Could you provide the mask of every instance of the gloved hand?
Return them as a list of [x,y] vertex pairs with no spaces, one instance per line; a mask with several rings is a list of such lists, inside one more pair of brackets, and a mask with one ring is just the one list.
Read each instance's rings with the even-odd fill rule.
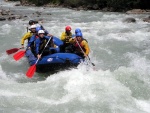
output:
[[22,49],[24,49],[24,45],[22,43],[21,48]]
[[38,54],[37,57],[39,60],[41,57],[41,55]]
[[69,40],[69,44],[70,42],[71,44],[75,42],[75,38],[73,39],[74,38],[70,38]]

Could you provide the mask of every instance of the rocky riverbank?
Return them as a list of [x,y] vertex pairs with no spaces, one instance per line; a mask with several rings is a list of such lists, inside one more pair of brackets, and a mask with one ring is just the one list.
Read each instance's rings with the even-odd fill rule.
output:
[[124,12],[131,9],[150,9],[150,0],[121,0],[117,1],[119,0],[4,0],[7,1],[20,1],[21,5],[26,5],[43,6],[47,5],[50,6],[62,6],[72,8],[74,8],[88,10],[96,10],[111,11]]
[[[23,14],[18,14],[18,13],[16,14],[13,10],[12,12],[9,8],[9,10],[5,10],[1,8],[0,9],[0,21],[4,21],[7,20],[12,21],[10,20],[20,19],[27,18],[27,16]],[[145,22],[149,22],[150,24],[150,10],[138,9],[134,9],[132,10],[127,11],[124,13],[131,14],[144,14],[148,15],[144,18],[141,19]],[[17,1],[15,5],[14,5],[15,7],[23,5],[28,6],[33,6],[37,7],[36,6],[35,4],[28,4],[30,3],[26,1],[26,3],[25,0],[22,0],[19,4]],[[46,4],[42,6],[43,8],[46,7],[64,7],[64,6],[56,4]],[[130,22],[128,23],[132,22],[136,22],[136,20],[135,19],[131,17],[132,18],[127,18],[122,21],[125,22]],[[80,7],[75,8],[69,7],[67,7],[75,10],[88,10],[88,8]],[[32,14],[38,17],[40,17],[42,13],[42,12],[37,11]],[[111,9],[105,8],[98,11],[103,11],[103,12],[107,11],[111,11]],[[48,15],[52,15],[50,14],[45,14]],[[8,3],[8,0],[4,0],[7,1]],[[21,3],[23,2],[25,3]]]

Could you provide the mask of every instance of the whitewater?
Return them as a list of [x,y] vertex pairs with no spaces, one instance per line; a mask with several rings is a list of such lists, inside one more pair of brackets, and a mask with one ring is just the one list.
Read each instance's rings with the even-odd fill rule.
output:
[[[113,12],[87,11],[79,11],[63,8],[58,8],[22,6],[16,6],[14,2],[7,3],[1,0],[0,3],[2,9],[9,9],[19,14],[27,15],[26,18],[9,21],[0,21],[0,113],[150,113],[150,23],[144,22],[141,19],[149,16],[145,14],[129,14]],[[17,47],[21,47],[20,42],[22,36],[27,32],[26,28],[30,19],[42,19],[43,21],[42,25],[52,34],[58,38],[64,30],[66,25],[70,25],[73,33],[76,28],[81,28],[83,35],[88,41],[91,51],[89,56],[91,60],[91,62],[95,64],[95,67],[91,65],[82,63],[76,68],[72,68],[69,70],[65,70],[54,73],[44,73],[46,74],[36,73],[32,79],[27,78],[25,74],[28,69],[29,65],[25,57],[17,61],[14,60],[12,55],[7,55],[5,50]],[[132,17],[136,19],[136,23],[129,23],[123,22],[124,18]],[[36,11],[42,12],[40,16],[36,15]]]

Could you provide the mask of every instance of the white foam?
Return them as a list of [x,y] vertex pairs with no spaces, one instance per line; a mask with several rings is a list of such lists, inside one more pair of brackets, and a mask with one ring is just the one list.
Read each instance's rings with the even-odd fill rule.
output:
[[5,72],[4,73],[1,67],[1,64],[0,66],[0,79],[3,79],[7,80],[8,79]]
[[150,101],[148,100],[136,100],[137,104],[138,107],[143,111],[147,113],[150,113]]

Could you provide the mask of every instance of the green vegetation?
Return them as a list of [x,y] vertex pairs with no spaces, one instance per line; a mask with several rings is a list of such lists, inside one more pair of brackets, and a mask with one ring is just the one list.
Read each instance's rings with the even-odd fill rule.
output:
[[[146,4],[150,4],[150,0],[19,0],[22,1],[27,1],[29,3],[35,4],[36,6],[40,6],[50,3],[48,4],[61,5],[68,7],[76,8],[81,7],[88,9],[102,9],[104,8],[111,9],[111,11],[123,11],[131,9],[136,8],[148,9],[149,7],[150,6]],[[15,0],[9,0],[12,1],[17,1]]]

